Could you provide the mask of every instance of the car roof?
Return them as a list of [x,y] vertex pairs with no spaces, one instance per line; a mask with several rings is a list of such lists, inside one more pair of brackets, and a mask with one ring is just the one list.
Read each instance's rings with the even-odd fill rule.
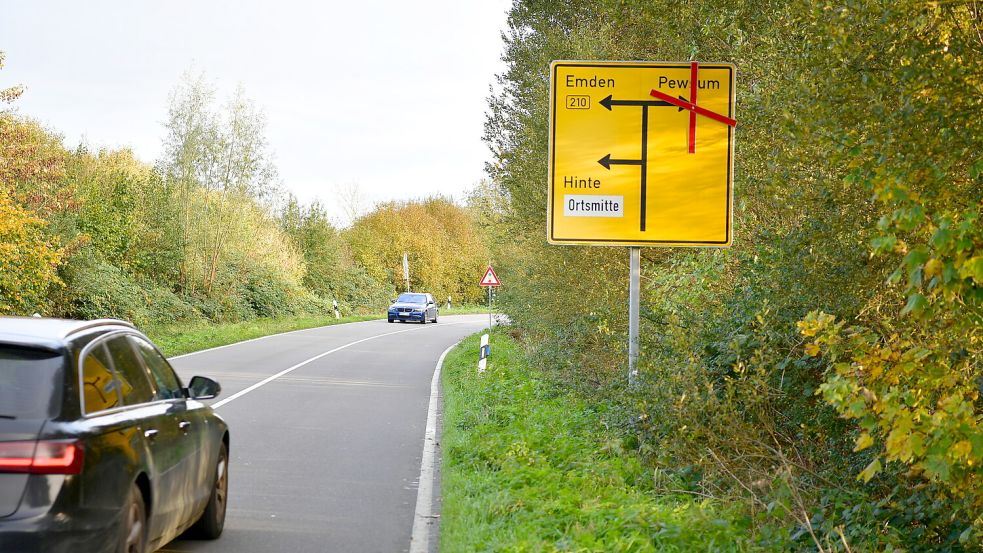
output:
[[101,319],[88,321],[51,318],[29,317],[0,317],[0,343],[4,343],[40,347],[48,349],[62,349],[70,339],[74,335],[84,331],[101,327],[122,327],[136,329],[132,324],[121,320],[111,319]]

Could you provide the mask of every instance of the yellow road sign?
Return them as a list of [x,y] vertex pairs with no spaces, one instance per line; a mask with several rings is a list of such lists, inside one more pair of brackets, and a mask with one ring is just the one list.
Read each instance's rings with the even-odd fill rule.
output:
[[548,241],[554,244],[590,244],[647,246],[730,246],[732,238],[734,103],[734,65],[717,63],[678,63],[554,61],[551,66],[550,156],[548,214]]

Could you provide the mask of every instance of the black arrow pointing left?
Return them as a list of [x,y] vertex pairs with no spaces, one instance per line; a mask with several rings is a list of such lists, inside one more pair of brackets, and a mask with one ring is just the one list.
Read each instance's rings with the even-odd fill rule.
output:
[[620,159],[611,159],[611,155],[607,154],[597,162],[602,166],[609,170],[611,165],[642,165],[644,160]]

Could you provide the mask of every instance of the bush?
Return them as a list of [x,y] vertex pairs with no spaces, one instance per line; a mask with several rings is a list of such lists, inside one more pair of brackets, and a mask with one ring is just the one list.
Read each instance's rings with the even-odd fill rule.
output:
[[200,320],[199,310],[170,291],[153,283],[140,283],[124,273],[121,269],[104,261],[90,248],[86,248],[71,258],[62,269],[62,277],[67,285],[58,300],[57,315],[80,319],[115,318],[126,320],[138,325]]

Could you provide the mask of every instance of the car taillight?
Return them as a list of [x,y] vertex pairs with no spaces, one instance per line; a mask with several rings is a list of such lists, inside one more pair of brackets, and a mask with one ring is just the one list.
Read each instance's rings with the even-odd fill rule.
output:
[[83,451],[80,443],[76,441],[19,441],[15,442],[0,442],[0,472],[13,472],[35,474],[80,474],[82,466]]

